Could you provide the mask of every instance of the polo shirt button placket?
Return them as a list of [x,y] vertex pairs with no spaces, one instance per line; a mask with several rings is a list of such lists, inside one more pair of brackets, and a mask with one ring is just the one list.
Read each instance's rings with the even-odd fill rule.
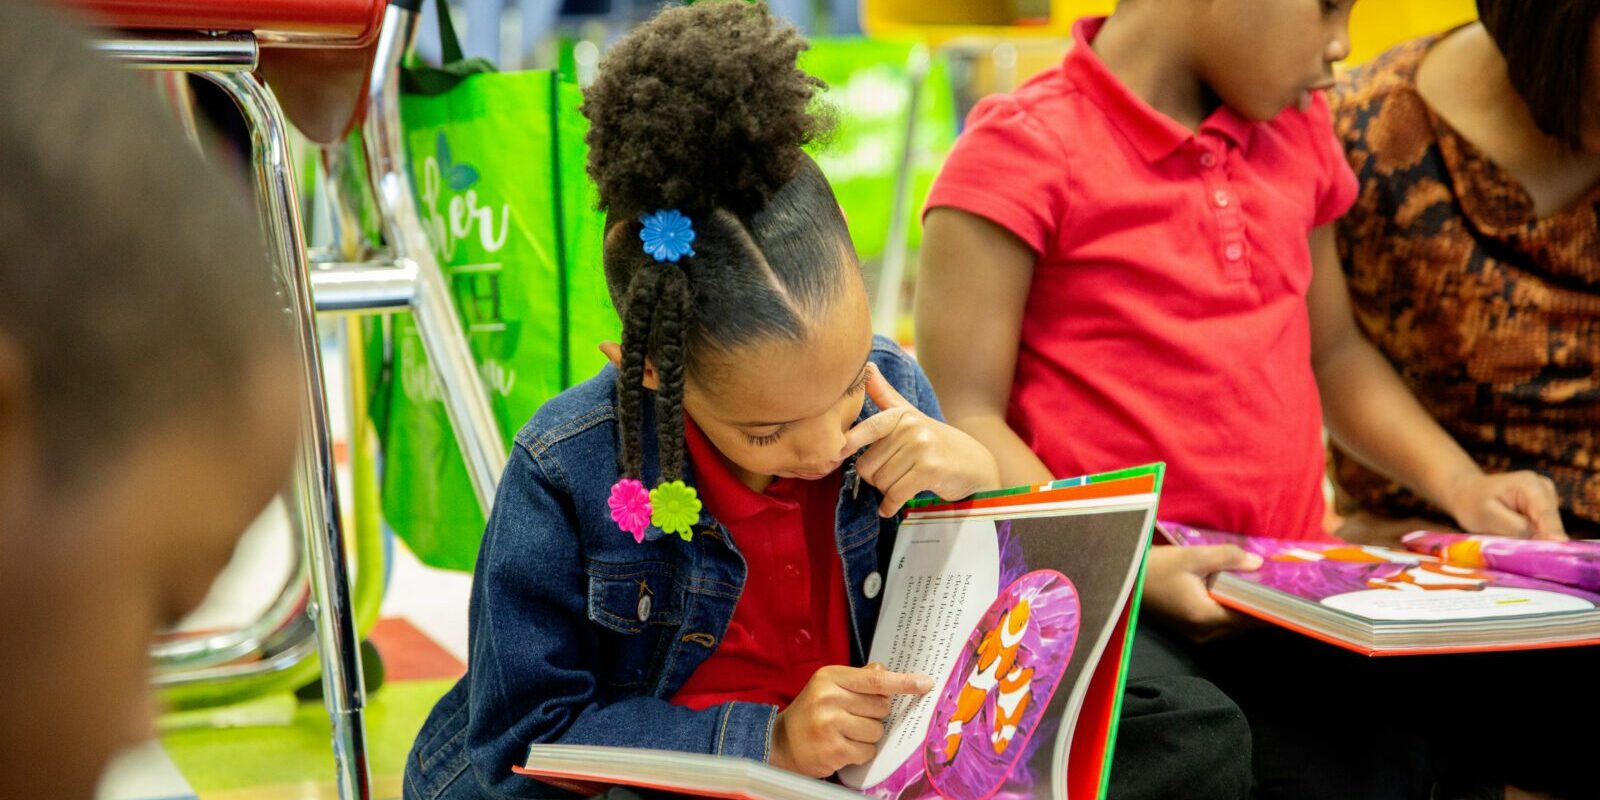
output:
[[[1223,261],[1224,274],[1235,280],[1248,278],[1248,270],[1244,263],[1246,251],[1243,239],[1243,222],[1239,208],[1239,199],[1227,182],[1226,177],[1214,169],[1204,173],[1205,182],[1210,190],[1209,199],[1218,227],[1219,241],[1219,254]],[[1200,158],[1202,165],[1212,167],[1220,163],[1220,157],[1209,149],[1203,152]]]

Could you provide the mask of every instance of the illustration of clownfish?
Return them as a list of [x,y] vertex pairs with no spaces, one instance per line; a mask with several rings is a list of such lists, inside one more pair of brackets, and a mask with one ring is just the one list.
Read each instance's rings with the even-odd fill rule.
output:
[[1287,548],[1270,556],[1270,560],[1291,563],[1308,563],[1322,561],[1330,561],[1342,563],[1379,563],[1394,562],[1411,563],[1416,561],[1417,557],[1385,551],[1381,549],[1360,545],[1344,545],[1319,549],[1295,547]]
[[1407,568],[1391,576],[1367,578],[1366,584],[1368,589],[1386,589],[1404,591],[1423,591],[1456,590],[1476,591],[1483,589],[1495,579],[1489,574],[1478,570],[1430,562]]
[[1019,650],[1030,621],[1032,600],[1037,596],[1037,591],[1030,591],[1004,612],[994,627],[983,634],[977,648],[977,659],[957,698],[957,707],[948,724],[944,754],[946,761],[953,761],[960,749],[964,727],[974,721],[990,696],[997,691],[995,718],[990,740],[996,754],[1003,754],[1016,736],[1021,719],[1032,699],[1031,692],[1034,669],[1017,665]]

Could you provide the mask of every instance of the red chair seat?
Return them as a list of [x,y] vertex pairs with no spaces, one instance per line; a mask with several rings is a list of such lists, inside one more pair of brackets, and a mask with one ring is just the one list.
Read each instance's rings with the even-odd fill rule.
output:
[[112,28],[169,32],[212,31],[254,33],[261,46],[258,73],[272,87],[289,121],[312,141],[323,144],[336,143],[363,118],[365,93],[387,0],[60,0],[62,4],[79,9],[95,21]]
[[265,45],[276,42],[358,47],[368,44],[377,36],[386,4],[384,0],[63,0],[63,4],[77,8],[112,27],[148,30],[253,32]]

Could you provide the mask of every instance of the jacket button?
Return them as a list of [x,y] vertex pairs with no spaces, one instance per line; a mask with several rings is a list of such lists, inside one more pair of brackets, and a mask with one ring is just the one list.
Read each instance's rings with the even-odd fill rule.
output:
[[882,586],[882,578],[879,572],[873,571],[867,575],[863,582],[862,591],[867,599],[875,599],[880,593]]
[[645,594],[640,596],[637,607],[637,614],[639,622],[647,622],[650,616],[652,609],[651,595]]

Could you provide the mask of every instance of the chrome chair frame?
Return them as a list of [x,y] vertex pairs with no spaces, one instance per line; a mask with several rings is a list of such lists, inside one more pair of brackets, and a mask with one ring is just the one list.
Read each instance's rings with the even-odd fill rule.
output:
[[[319,652],[324,695],[331,722],[339,797],[366,800],[371,794],[363,716],[364,692],[339,496],[330,442],[316,313],[378,314],[409,310],[413,314],[427,354],[443,386],[447,412],[458,438],[477,500],[487,513],[507,454],[440,267],[418,218],[399,118],[399,70],[416,28],[416,11],[396,2],[386,9],[367,95],[362,135],[370,198],[348,198],[329,180],[339,232],[333,257],[310,262],[303,231],[288,126],[270,87],[256,75],[258,42],[250,34],[116,32],[95,43],[100,52],[135,69],[195,73],[222,88],[239,108],[249,128],[257,197],[272,259],[292,305],[303,369],[301,445],[290,492],[298,566],[260,620],[239,630],[157,644],[152,649],[158,688],[214,684],[286,670]],[[374,203],[381,222],[382,246],[362,240],[350,209],[364,199]],[[322,165],[331,172],[347,169],[353,160],[339,145],[323,148]]]

